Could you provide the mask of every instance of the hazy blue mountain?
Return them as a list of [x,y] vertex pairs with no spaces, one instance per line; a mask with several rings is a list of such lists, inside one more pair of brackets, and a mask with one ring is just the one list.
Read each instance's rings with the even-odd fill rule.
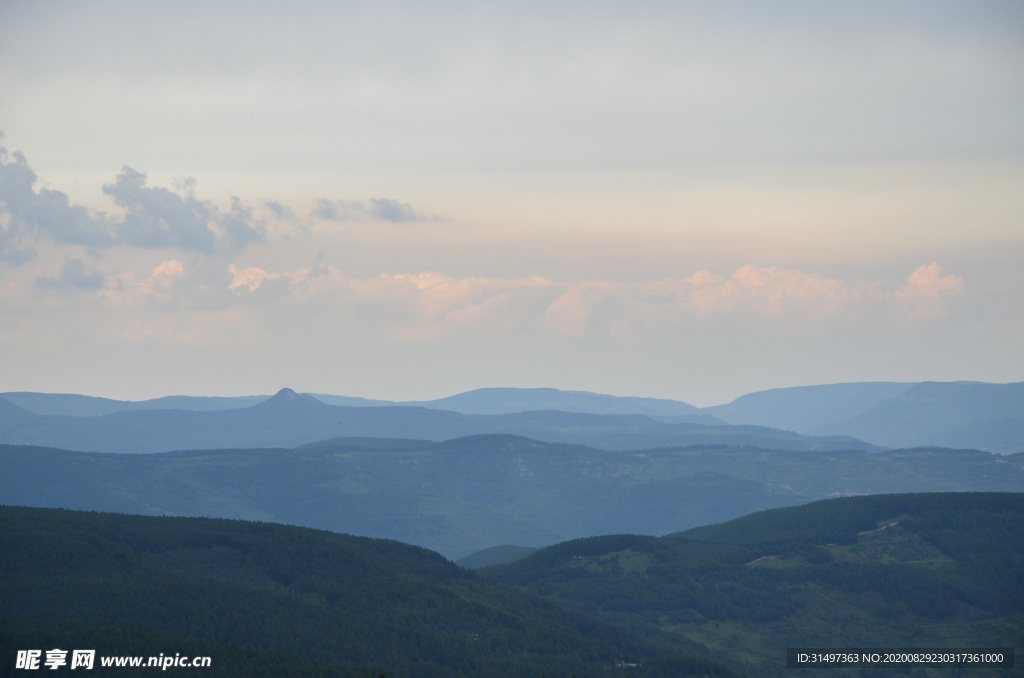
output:
[[456,561],[456,564],[470,569],[474,569],[510,563],[527,556],[537,551],[538,547],[529,547],[510,545],[499,545],[477,551]]
[[966,382],[925,382],[914,386],[898,396],[883,401],[859,415],[815,429],[816,434],[849,435],[880,445],[899,447],[954,444],[1000,453],[1004,452],[1004,441],[1009,443],[1009,452],[1020,450],[1024,439],[1019,420],[1024,417],[1024,382],[1001,384]]
[[57,394],[25,392],[0,393],[1,398],[32,413],[40,415],[99,416],[124,411],[171,409],[178,409],[200,411],[214,411],[252,406],[268,399],[270,396],[213,397],[169,396],[141,401],[127,401],[73,394]]
[[497,415],[469,415],[451,411],[405,406],[377,407],[345,407],[328,405],[311,396],[284,389],[270,399],[250,407],[207,412],[179,410],[121,411],[98,417],[38,416],[7,402],[0,410],[0,443],[38,445],[84,451],[140,453],[190,449],[291,446],[337,437],[417,438],[436,441],[477,434],[506,433],[552,442],[579,443],[607,449],[635,449],[670,446],[715,444],[801,450],[875,449],[862,441],[844,437],[812,437],[761,427],[666,423],[641,415],[602,415],[548,410]]
[[673,423],[690,423],[721,424],[726,422],[702,414],[698,408],[680,401],[666,399],[614,396],[583,391],[563,391],[551,388],[481,388],[439,399],[415,401],[387,401],[353,397],[321,394],[310,394],[323,402],[334,405],[353,406],[413,406],[454,411],[466,414],[502,414],[546,410],[598,414],[639,414],[662,420],[671,419]]
[[335,395],[314,393],[307,394],[326,404],[339,406],[354,407],[375,407],[398,406],[411,404],[397,401],[371,399],[360,397]]
[[[431,401],[394,401],[325,394],[309,394],[325,404],[350,407],[367,407],[410,406],[454,411],[466,414],[503,414],[542,410],[556,410],[568,412],[603,414],[640,414],[677,423],[725,424],[722,420],[703,414],[696,408],[680,401],[650,398],[622,397],[579,391],[563,391],[547,388],[483,388]],[[35,414],[45,415],[100,416],[117,412],[164,409],[179,409],[197,411],[213,411],[249,407],[269,399],[266,395],[236,397],[169,396],[143,401],[126,401],[72,394],[55,394],[28,392],[0,393],[0,397]]]
[[641,414],[653,417],[701,414],[699,409],[684,402],[666,399],[614,396],[581,391],[563,391],[551,388],[482,388],[431,401],[410,402],[406,404],[451,410],[471,414],[502,414],[541,410],[556,410],[568,412],[603,414]]
[[1015,418],[999,419],[978,419],[935,437],[946,446],[969,447],[993,452],[1011,454],[1017,452],[1024,451],[1024,416]]
[[870,454],[863,452],[798,452],[726,447],[613,451],[492,434],[441,442],[367,438],[324,441],[291,449],[240,449],[134,455],[83,453],[24,446],[0,446],[0,503],[162,515],[208,516],[280,522],[368,536],[390,538],[431,548],[455,559],[500,544],[541,546],[577,537],[613,533],[664,534],[733,518],[761,509],[798,504],[831,496],[921,491],[1024,491],[1024,465],[1017,456],[1006,459],[981,451],[928,449]]
[[751,424],[806,433],[832,423],[847,419],[864,412],[883,401],[895,397],[911,388],[915,384],[894,382],[861,382],[772,389],[743,395],[730,403],[700,409],[702,413],[709,414],[732,424]]

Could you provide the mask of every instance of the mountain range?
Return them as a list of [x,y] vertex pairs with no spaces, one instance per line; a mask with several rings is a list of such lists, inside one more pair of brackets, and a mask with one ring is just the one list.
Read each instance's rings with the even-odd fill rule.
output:
[[545,410],[494,415],[472,414],[410,406],[352,407],[329,405],[311,396],[284,389],[273,397],[253,406],[211,411],[164,409],[119,411],[100,416],[37,415],[0,398],[0,443],[36,445],[95,452],[146,453],[179,450],[284,446],[289,447],[337,437],[406,438],[439,441],[472,435],[501,433],[524,436],[543,441],[583,444],[604,449],[631,449],[714,444],[798,450],[874,450],[874,446],[846,436],[812,437],[765,427],[663,422],[640,414],[592,414]]
[[[701,444],[716,439],[724,444],[748,444],[778,447],[780,439],[799,440],[790,434],[768,433],[766,429],[777,429],[807,436],[846,436],[840,447],[850,446],[849,438],[857,438],[856,448],[934,446],[980,449],[1001,454],[1024,450],[1024,383],[994,384],[971,382],[867,382],[772,389],[744,395],[729,403],[700,409],[683,402],[664,399],[625,397],[542,388],[483,388],[436,400],[400,402],[323,394],[311,394],[318,402],[348,408],[421,408],[484,416],[516,415],[531,412],[554,411],[584,415],[630,415],[647,417],[663,424],[698,424],[719,429],[684,439]],[[399,416],[386,425],[380,414],[366,416],[412,437],[455,436],[477,433],[504,432],[551,440],[578,442],[603,447],[639,447],[649,444],[685,444],[681,429],[671,430],[624,420],[606,422],[620,437],[624,428],[645,429],[639,437],[604,443],[593,436],[574,438],[566,434],[567,429],[594,429],[596,420],[566,418],[542,420],[535,416],[497,420],[439,420],[419,430]],[[0,398],[34,415],[97,417],[118,413],[158,411],[172,409],[207,413],[249,408],[271,400],[272,396],[214,397],[169,396],[145,401],[122,401],[71,394],[1,393]],[[357,428],[318,430],[325,435],[378,435],[372,424]],[[27,442],[68,447],[56,438],[32,437],[2,437],[3,442]],[[747,436],[745,443],[736,438],[724,439],[724,424],[762,428],[729,434]],[[803,442],[785,442],[799,449],[813,448],[834,449],[832,443]],[[25,426],[11,420],[12,413],[0,411],[0,426]],[[77,440],[82,430],[70,423],[49,420],[56,428],[73,429]],[[286,437],[237,444],[288,444]]]

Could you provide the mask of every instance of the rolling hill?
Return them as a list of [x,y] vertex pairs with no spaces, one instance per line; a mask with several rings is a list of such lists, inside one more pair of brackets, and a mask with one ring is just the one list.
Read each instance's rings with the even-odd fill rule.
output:
[[[103,640],[103,625],[125,625],[190,639],[290,654],[326,664],[376,666],[395,674],[420,677],[562,675],[621,675],[603,668],[623,658],[652,665],[646,676],[671,675],[657,666],[681,664],[728,676],[728,670],[701,660],[687,660],[602,621],[559,608],[537,597],[484,580],[429,551],[392,541],[368,539],[281,525],[189,518],[162,518],[9,507],[0,507],[0,597],[4,634],[59,633],[57,621],[81,625],[80,632]],[[216,645],[195,651],[210,651],[219,666],[227,659]],[[160,652],[181,651],[174,641]],[[107,626],[107,633],[125,633]]]
[[[842,498],[756,513],[728,522],[659,538],[622,535],[575,540],[548,547],[511,564],[477,570],[484,577],[537,594],[563,606],[630,629],[656,643],[671,647],[704,645],[718,658],[753,675],[786,676],[786,647],[1020,647],[1024,641],[1024,494],[949,493],[891,495]],[[972,669],[971,675],[1011,675],[1013,671]],[[840,670],[815,669],[815,675],[850,675]]]
[[354,439],[330,440],[291,449],[236,449],[133,455],[84,453],[25,446],[0,446],[0,503],[162,515],[208,516],[279,522],[376,537],[386,537],[431,548],[455,559],[501,543],[538,547],[578,537],[621,532],[664,534],[736,517],[765,508],[795,505],[831,496],[916,491],[1024,491],[1024,461],[975,451],[928,449],[880,453],[848,452],[825,453],[714,447],[677,448],[622,452],[491,434],[438,442],[410,440]]

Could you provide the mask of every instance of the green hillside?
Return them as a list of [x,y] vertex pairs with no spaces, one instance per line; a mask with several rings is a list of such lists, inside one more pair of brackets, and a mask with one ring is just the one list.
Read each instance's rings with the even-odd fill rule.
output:
[[477,570],[484,576],[541,595],[558,604],[622,626],[661,644],[679,647],[706,646],[719,658],[754,675],[784,674],[786,647],[1024,646],[1024,494],[956,493],[841,498],[757,513],[733,521],[662,538],[624,535],[575,540],[547,548],[512,564]]
[[[603,668],[619,660],[648,661],[652,667],[685,660],[607,623],[560,608],[537,597],[481,579],[432,552],[392,541],[369,539],[274,524],[190,518],[162,518],[0,506],[0,609],[7,620],[4,633],[26,643],[25,634],[40,632],[37,647],[54,628],[22,625],[50,621],[125,624],[188,638],[286,653],[329,664],[380,667],[394,674],[421,677],[474,676],[606,675]],[[88,626],[80,643],[97,636]],[[180,651],[173,642],[160,651]],[[217,665],[225,664],[228,655],[218,655]],[[693,659],[694,670],[708,665]]]
[[714,447],[680,448],[619,452],[493,434],[437,443],[412,440],[336,439],[290,449],[219,450],[138,455],[80,453],[33,447],[0,446],[0,503],[159,515],[207,516],[279,522],[367,536],[391,538],[423,546],[455,559],[494,545],[543,546],[578,537],[615,533],[665,534],[734,518],[762,509],[801,504],[835,495],[941,491],[1024,491],[1024,463],[978,451],[926,449],[869,454],[864,452],[824,453]]

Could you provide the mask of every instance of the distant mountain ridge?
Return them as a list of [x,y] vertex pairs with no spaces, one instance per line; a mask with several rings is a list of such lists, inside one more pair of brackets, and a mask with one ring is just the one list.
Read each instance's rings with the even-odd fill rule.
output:
[[701,412],[713,415],[729,423],[767,426],[806,434],[823,426],[861,414],[884,400],[894,397],[913,387],[914,383],[889,382],[859,382],[780,388],[746,394],[727,404],[703,408]]
[[251,406],[266,400],[271,396],[209,397],[183,396],[168,396],[140,401],[126,401],[74,394],[58,394],[27,392],[0,393],[0,398],[32,413],[41,415],[100,416],[125,411],[176,409],[199,411],[216,411]]
[[1024,450],[1024,382],[1001,384],[970,382],[924,382],[913,386],[897,396],[882,401],[858,415],[817,428],[811,433],[826,435],[853,435],[876,444],[893,447],[924,445],[965,446],[999,453]]
[[506,414],[526,411],[549,410],[597,414],[640,414],[653,417],[666,416],[673,417],[703,414],[699,408],[677,400],[607,395],[581,391],[563,391],[551,388],[482,388],[431,401],[409,402],[405,404],[452,410],[470,414]]
[[98,417],[34,414],[7,402],[0,410],[0,443],[38,445],[79,451],[141,453],[197,449],[275,447],[289,447],[339,437],[405,438],[438,441],[480,434],[512,434],[549,442],[584,444],[603,449],[633,449],[710,444],[803,450],[878,449],[861,441],[844,437],[812,437],[761,427],[668,423],[637,414],[591,414],[547,410],[495,415],[477,415],[409,406],[351,407],[328,405],[312,396],[283,388],[276,396],[250,407],[211,411],[165,410],[121,411]]
[[[326,404],[350,407],[377,407],[398,406],[448,410],[469,414],[507,414],[520,412],[546,410],[596,414],[638,414],[657,417],[694,417],[694,423],[722,423],[689,404],[676,400],[608,395],[582,391],[563,391],[551,388],[482,388],[434,400],[394,401],[317,393],[309,394]],[[0,397],[35,414],[56,414],[74,416],[100,416],[117,412],[162,409],[179,409],[199,411],[214,411],[252,406],[269,399],[270,395],[227,397],[170,396],[140,401],[126,401],[73,394],[55,394],[28,392],[0,392]]]
[[[953,448],[973,448],[1001,454],[1024,450],[1024,385],[971,382],[861,382],[772,389],[743,395],[730,403],[700,409],[676,400],[617,396],[543,388],[483,388],[435,400],[402,402],[323,394],[308,394],[321,403],[348,408],[420,408],[483,416],[521,415],[532,423],[502,423],[500,431],[568,442],[564,432],[552,437],[543,430],[553,422],[542,423],[541,411],[584,415],[643,416],[665,424],[697,424],[714,427],[729,425],[761,428],[733,432],[726,444],[736,444],[745,435],[748,444],[774,446],[791,431],[802,436],[846,436],[880,447],[943,446]],[[272,396],[212,397],[173,396],[133,402],[69,394],[1,393],[0,397],[32,414],[92,417],[127,412],[174,410],[213,412],[247,408],[268,401]],[[582,439],[576,441],[604,447],[681,444],[679,436],[662,431],[644,441],[634,437],[631,443]],[[494,432],[498,429],[471,427],[457,430],[452,435]],[[580,422],[562,418],[557,426],[580,428]],[[401,435],[432,437],[410,429]],[[61,445],[60,441],[31,440],[36,443]],[[266,442],[249,441],[243,444],[279,444],[277,440]],[[621,420],[611,428],[621,431],[627,420]],[[377,435],[368,429],[351,435]],[[324,431],[329,438],[339,431]],[[776,442],[762,443],[768,437]]]
[[867,382],[774,389],[745,395],[728,404],[701,409],[732,424],[753,424],[794,431],[806,435],[848,435],[883,447],[898,448],[932,446],[979,449],[995,453],[1011,453],[1024,450],[1024,382],[1001,384],[977,382]]

